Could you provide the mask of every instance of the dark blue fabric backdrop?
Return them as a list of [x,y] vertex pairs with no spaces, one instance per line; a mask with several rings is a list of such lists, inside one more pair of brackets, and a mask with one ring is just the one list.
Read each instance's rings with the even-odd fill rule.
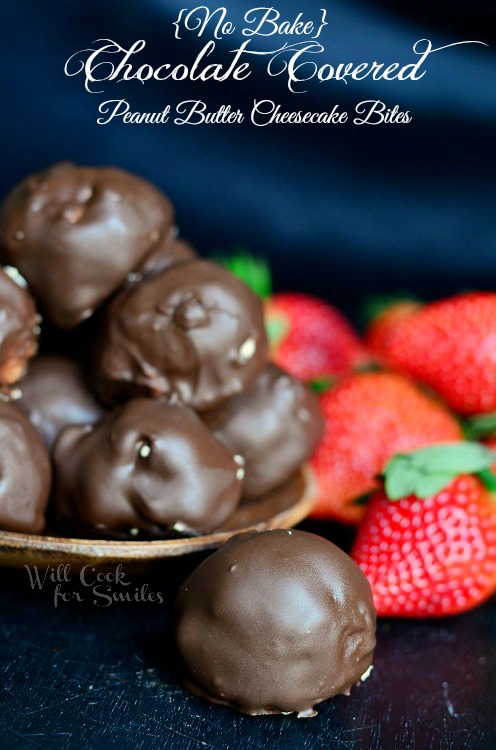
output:
[[[282,77],[270,79],[254,61],[252,77],[243,83],[202,84],[186,82],[108,84],[104,94],[87,94],[80,77],[67,78],[63,69],[67,57],[103,36],[127,46],[140,37],[148,41],[143,60],[158,66],[161,62],[191,62],[205,41],[189,36],[175,43],[171,24],[181,7],[197,5],[183,0],[20,0],[0,4],[0,35],[2,116],[0,122],[3,157],[0,184],[2,194],[24,174],[63,157],[86,163],[115,163],[148,176],[168,192],[176,205],[181,230],[202,252],[239,242],[273,259],[277,286],[304,288],[329,297],[351,310],[365,293],[402,288],[431,296],[473,286],[496,287],[495,145],[496,69],[494,46],[467,45],[440,53],[428,63],[426,76],[417,82],[312,83],[305,95],[290,94]],[[310,17],[319,17],[319,7],[327,7],[329,25],[321,37],[326,49],[321,61],[409,60],[414,41],[429,37],[436,46],[472,38],[491,43],[494,32],[487,2],[432,3],[352,0],[286,0],[275,4],[288,19],[302,10]],[[203,98],[213,109],[226,102],[250,112],[253,97],[273,99],[287,109],[329,110],[335,104],[351,111],[359,100],[379,98],[413,112],[412,124],[373,127],[289,126],[268,127],[205,125],[198,127],[111,124],[100,127],[96,122],[98,104],[106,98],[126,97],[135,110],[158,110],[187,98]],[[236,34],[219,43],[214,58],[225,61],[243,38]],[[257,2],[226,2],[235,20]]]

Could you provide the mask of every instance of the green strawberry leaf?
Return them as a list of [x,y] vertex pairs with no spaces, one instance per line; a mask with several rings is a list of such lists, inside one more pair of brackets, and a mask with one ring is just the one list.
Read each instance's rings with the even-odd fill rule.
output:
[[281,316],[270,315],[272,316],[266,316],[265,321],[265,325],[267,336],[270,342],[274,344],[283,340],[289,331],[289,323]]
[[477,473],[477,475],[480,479],[486,488],[491,492],[496,492],[496,475],[491,469],[485,469]]
[[437,494],[447,486],[458,475],[455,473],[440,472],[438,473],[432,473],[420,474],[417,480],[414,494],[417,497],[423,499]]
[[389,309],[403,303],[416,303],[420,306],[422,304],[419,298],[406,291],[394,294],[386,295],[371,295],[366,299],[361,312],[361,318],[364,324],[367,325],[373,322],[378,317]]
[[441,473],[445,472],[455,475],[466,473],[475,473],[489,467],[496,457],[493,451],[487,447],[475,442],[455,442],[431,446],[427,448],[416,450],[410,454],[413,465],[424,472]]
[[[487,473],[496,459],[496,453],[485,446],[470,442],[460,442],[435,445],[406,454],[398,454],[388,461],[383,471],[385,478],[385,490],[389,499],[394,501],[412,495],[422,499],[436,494],[459,475],[475,473],[488,482],[493,480]],[[496,487],[496,476],[494,478]]]
[[415,492],[417,472],[412,466],[410,458],[406,455],[398,454],[392,459],[387,464],[384,471],[385,487],[388,498],[392,500],[397,500],[409,496]]
[[496,413],[490,413],[482,415],[478,415],[467,419],[464,425],[464,434],[467,440],[478,440],[482,438],[496,435]]
[[252,289],[256,294],[264,299],[268,299],[272,294],[272,282],[270,268],[268,263],[265,259],[254,257],[246,248],[240,247],[235,249],[235,254],[228,256],[217,253],[213,254],[213,259],[240,279]]
[[307,385],[314,393],[321,394],[326,392],[334,386],[337,380],[336,376],[322,376],[322,377],[313,379],[307,382]]
[[361,506],[365,506],[373,495],[375,490],[371,490],[357,497],[352,501],[352,505]]
[[353,368],[353,372],[357,373],[380,372],[384,369],[379,363],[373,360],[363,361],[365,362],[360,363]]

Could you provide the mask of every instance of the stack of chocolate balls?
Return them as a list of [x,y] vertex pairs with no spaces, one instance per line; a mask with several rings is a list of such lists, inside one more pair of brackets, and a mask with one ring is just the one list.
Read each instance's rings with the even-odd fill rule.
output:
[[173,208],[167,197],[145,180],[116,168],[81,167],[61,162],[20,182],[6,198],[0,216],[0,397],[1,464],[0,530],[42,533],[48,508],[51,522],[75,534],[151,538],[208,533],[222,526],[240,502],[253,502],[288,479],[312,453],[322,435],[322,418],[313,395],[300,383],[268,362],[262,303],[243,282],[215,263],[199,259],[192,247],[177,236]]
[[[23,180],[7,197],[0,217],[0,237],[3,267],[0,271],[0,530],[39,533],[44,529],[48,510],[52,523],[75,534],[151,538],[208,533],[222,526],[240,502],[254,503],[289,478],[312,453],[321,436],[324,423],[315,399],[302,383],[268,362],[262,303],[240,280],[214,263],[198,259],[193,249],[176,235],[173,209],[168,199],[148,182],[116,168],[82,168],[63,162]],[[177,600],[176,637],[183,682],[195,694],[250,714],[295,712],[302,717],[315,715],[315,705],[338,693],[348,693],[352,685],[369,674],[375,639],[375,614],[370,586],[358,566],[343,552],[324,539],[298,530],[239,534],[201,564],[180,589]]]

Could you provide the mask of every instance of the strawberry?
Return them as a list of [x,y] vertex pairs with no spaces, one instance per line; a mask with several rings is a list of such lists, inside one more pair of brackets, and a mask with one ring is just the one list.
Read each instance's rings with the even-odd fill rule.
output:
[[385,300],[373,298],[366,306],[366,316],[370,321],[366,333],[367,346],[379,362],[388,360],[387,354],[391,347],[391,340],[394,336],[396,328],[405,320],[420,309],[421,305],[416,300],[405,298],[400,298]]
[[481,444],[461,442],[433,447],[394,457],[385,468],[385,488],[376,492],[370,501],[350,554],[365,573],[371,585],[378,615],[405,617],[438,617],[460,613],[477,606],[496,591],[496,504],[484,481],[494,488],[496,479],[489,471],[489,467],[496,459],[496,454]]
[[244,252],[228,259],[221,259],[222,264],[238,276],[265,300],[265,318],[270,347],[270,359],[276,364],[301,380],[310,381],[346,374],[370,362],[370,357],[358,336],[342,313],[329,303],[311,295],[300,293],[272,293],[270,270],[265,261],[253,259],[248,253]]
[[359,523],[365,509],[355,501],[379,486],[376,478],[389,458],[399,451],[407,451],[437,443],[462,439],[462,430],[456,419],[442,406],[423,393],[413,382],[398,373],[366,372],[352,375],[339,385],[320,396],[320,402],[326,421],[324,436],[311,461],[318,488],[318,501],[311,515],[316,518],[334,519],[350,524]]
[[317,380],[325,376],[343,376],[371,361],[364,346],[344,316],[332,305],[308,294],[296,293],[278,293],[267,300],[265,309],[266,325],[269,337],[271,360],[295,376],[305,381]]
[[482,292],[471,292],[422,306],[389,325],[379,320],[369,328],[367,340],[376,355],[389,366],[422,381],[442,396],[451,407],[462,414],[474,414],[496,410],[496,293]]

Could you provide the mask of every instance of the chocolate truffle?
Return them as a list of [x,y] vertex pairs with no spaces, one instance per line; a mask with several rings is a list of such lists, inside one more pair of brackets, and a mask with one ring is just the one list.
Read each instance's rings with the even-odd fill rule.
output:
[[40,434],[46,446],[50,450],[58,435],[66,426],[73,424],[92,424],[100,419],[105,412],[102,406],[97,402],[90,389],[81,366],[75,361],[63,356],[42,355],[31,362],[26,376],[20,384],[22,395],[17,404],[27,415],[30,421]]
[[342,550],[323,538],[303,531],[276,530],[238,534],[204,561],[182,585],[177,596],[176,636],[184,685],[196,695],[251,715],[296,712],[301,717],[315,716],[315,704],[338,694],[349,694],[351,687],[369,674],[375,642],[375,612],[370,585],[362,571]]
[[56,472],[55,499],[59,515],[73,521],[77,526],[99,532],[141,532],[158,537],[168,530],[199,532],[210,532],[222,524],[237,506],[241,494],[242,461],[214,438],[194,412],[184,407],[148,399],[137,399],[128,402],[105,417],[96,425],[67,427],[58,437],[53,452]]
[[96,351],[96,386],[101,397],[108,402],[120,402],[131,396],[161,397],[176,394],[185,403],[200,411],[217,405],[248,387],[266,363],[267,349],[262,302],[243,282],[217,264],[205,260],[176,265],[121,292],[108,307]]
[[128,274],[140,265],[158,239],[169,232],[173,224],[173,210],[169,200],[147,181],[119,169],[107,167],[79,167],[67,161],[28,177],[13,189],[5,201],[0,220],[0,237],[6,261],[19,269],[50,320],[59,328],[70,329],[91,316],[96,307],[124,282]]
[[25,287],[25,281],[15,269],[7,267],[0,270],[0,392],[7,396],[12,395],[12,387],[23,375],[26,369],[28,360],[37,352],[37,343],[40,330],[39,326],[41,319],[37,312],[33,301],[28,291]]
[[198,257],[196,252],[190,244],[176,234],[176,227],[168,233],[160,238],[155,244],[146,258],[144,263],[139,267],[136,273],[128,275],[128,281],[132,282],[146,276],[155,275],[175,264],[194,260]]
[[324,420],[316,398],[305,385],[274,365],[269,364],[256,379],[254,384],[244,393],[224,403],[214,411],[205,413],[203,417],[216,437],[245,458],[245,476],[243,484],[243,496],[247,499],[257,498],[273,489],[290,477],[304,461],[308,460],[317,446],[323,434]]
[[51,467],[49,457],[40,437],[25,415],[13,403],[0,402],[0,530],[28,533],[41,533],[45,524],[45,512],[51,487]]

